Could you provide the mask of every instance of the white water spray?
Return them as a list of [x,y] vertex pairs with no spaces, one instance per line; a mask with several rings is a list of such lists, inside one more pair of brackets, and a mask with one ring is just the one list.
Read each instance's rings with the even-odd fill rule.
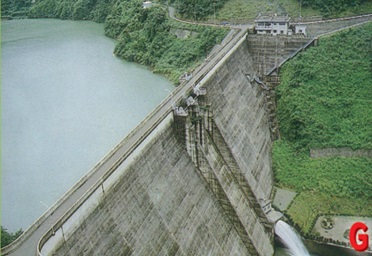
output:
[[293,229],[291,229],[293,228],[283,221],[279,220],[275,225],[275,233],[278,235],[282,242],[286,245],[289,250],[290,255],[295,256],[310,256],[310,255],[303,243],[301,239],[297,234]]

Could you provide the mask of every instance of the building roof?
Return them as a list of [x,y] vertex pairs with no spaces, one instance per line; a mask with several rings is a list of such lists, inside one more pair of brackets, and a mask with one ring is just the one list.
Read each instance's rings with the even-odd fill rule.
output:
[[285,16],[281,15],[279,16],[276,14],[269,15],[271,14],[263,15],[259,14],[255,20],[255,22],[289,22],[291,18],[287,15]]

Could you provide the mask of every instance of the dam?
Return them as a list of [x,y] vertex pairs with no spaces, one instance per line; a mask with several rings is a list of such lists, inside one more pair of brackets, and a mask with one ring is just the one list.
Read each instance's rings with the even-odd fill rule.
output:
[[[270,155],[271,143],[269,124],[265,108],[265,95],[260,85],[255,82],[251,83],[246,75],[255,73],[247,46],[246,35],[241,32],[243,36],[236,36],[239,40],[229,52],[198,83],[200,87],[196,93],[188,92],[174,104],[170,113],[165,113],[164,117],[130,157],[123,162],[61,226],[53,229],[53,235],[40,244],[40,254],[45,255],[53,253],[57,255],[110,255],[115,254],[132,255],[151,255],[162,254],[185,255],[224,255],[228,254],[249,255],[273,255],[273,226],[267,219],[262,207],[270,198],[273,185],[273,178]],[[90,207],[87,201],[94,201]]]
[[273,55],[272,51],[259,50],[272,43],[272,37],[263,38],[248,34],[248,27],[242,27],[235,36],[197,70],[190,81],[180,86],[82,179],[42,216],[14,243],[3,249],[2,255],[201,255],[273,255],[274,222],[280,217],[271,207],[274,178],[271,166],[271,155],[272,141],[279,136],[275,114],[275,95],[272,89],[278,81],[275,66],[308,46],[315,44],[316,40],[304,37],[300,40],[287,37],[278,38],[275,45],[282,45],[282,51],[275,50],[275,58],[266,58]]
[[87,255],[116,254],[121,251],[125,255],[157,255],[162,254],[189,255],[226,255],[231,253],[241,255],[273,255],[273,225],[266,214],[270,211],[270,201],[273,185],[273,174],[271,168],[271,151],[272,135],[268,113],[269,94],[259,81],[252,56],[248,46],[246,33],[240,32],[242,36],[237,35],[234,45],[207,74],[193,82],[193,88],[172,104],[172,111],[165,115],[163,119],[146,139],[143,148],[131,154],[131,164],[126,159],[94,193],[94,206],[89,214],[75,213],[47,240],[40,247],[42,255],[52,253],[56,255],[77,255],[83,252]]

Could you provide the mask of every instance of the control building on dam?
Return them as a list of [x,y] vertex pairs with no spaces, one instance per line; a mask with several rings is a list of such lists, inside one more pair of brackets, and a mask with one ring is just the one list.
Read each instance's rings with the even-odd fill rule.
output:
[[274,95],[271,89],[277,82],[275,66],[290,55],[300,50],[310,39],[305,37],[301,39],[284,36],[279,38],[250,35],[241,30],[235,34],[233,46],[224,55],[214,58],[213,68],[194,81],[194,86],[173,103],[173,107],[162,116],[130,154],[118,164],[112,166],[78,201],[39,241],[37,251],[38,255],[257,255],[266,256],[273,255],[274,223],[281,215],[270,208],[274,182],[271,157],[272,141],[278,137]]

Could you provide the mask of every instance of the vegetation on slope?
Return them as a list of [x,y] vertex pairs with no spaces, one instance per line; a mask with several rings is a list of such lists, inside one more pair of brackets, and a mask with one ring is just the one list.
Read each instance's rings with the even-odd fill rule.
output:
[[6,18],[23,17],[27,17],[29,9],[31,5],[31,0],[2,0],[1,3],[1,15],[2,19]]
[[[239,22],[237,23],[251,21],[260,13],[269,13],[288,14],[292,17],[298,17],[300,14],[300,6],[297,0],[278,0],[268,1],[246,0],[229,0],[220,11],[217,12],[216,17],[219,20],[228,20],[234,23]],[[306,7],[302,6],[301,11],[301,15],[304,17],[313,16],[317,16],[321,15],[320,11],[314,9],[310,7]],[[213,16],[209,16],[210,19],[213,19]]]
[[22,230],[18,230],[17,232],[13,233],[8,232],[2,225],[1,228],[1,242],[0,247],[2,248],[6,246],[16,240],[23,232]]
[[[236,23],[251,21],[260,13],[269,13],[288,14],[290,17],[295,18],[301,16],[306,18],[315,16],[328,18],[337,17],[349,16],[368,13],[372,13],[372,0],[358,1],[359,0],[350,1],[346,0],[340,1],[326,1],[318,0],[320,1],[290,0],[268,0],[264,1],[258,0],[228,0],[220,10],[216,12],[216,19],[221,21],[225,20]],[[207,19],[214,19],[214,14],[210,14]]]
[[[186,26],[169,19],[165,7],[157,6],[148,9],[144,9],[140,6],[141,2],[136,3],[132,1],[119,3],[107,18],[105,25],[105,30],[107,35],[119,40],[115,50],[115,54],[127,60],[147,65],[153,67],[155,72],[164,74],[174,82],[185,72],[189,71],[205,58],[208,53],[216,43],[221,41],[227,33],[227,30],[208,27],[194,26],[190,25]],[[170,33],[171,28],[192,31],[194,36],[190,36],[185,38],[178,38],[172,33]]]
[[175,6],[175,8],[177,8],[179,14],[184,18],[195,20],[204,20],[208,15],[212,14],[222,8],[225,3],[229,1],[227,0],[201,0],[197,1],[193,0],[163,0],[161,1],[165,4],[169,4]]
[[275,177],[278,186],[296,190],[299,194],[287,212],[293,221],[298,224],[304,233],[310,233],[317,215],[323,214],[372,215],[372,159],[362,158],[343,158],[339,157],[315,159],[311,159],[308,154],[310,148],[338,147],[365,148],[372,148],[372,93],[372,24],[368,24],[361,27],[346,31],[331,37],[321,39],[318,47],[311,48],[286,64],[281,71],[282,82],[278,87],[278,115],[282,137],[282,141],[276,141],[273,150]]
[[29,17],[34,18],[54,18],[63,19],[86,20],[92,20],[98,22],[104,22],[112,7],[117,0],[99,0],[95,1],[85,0],[38,0],[31,8],[29,13]]
[[282,70],[281,77],[282,81],[277,91],[278,97],[278,112],[282,135],[297,148],[316,148],[348,146],[354,148],[372,148],[372,110],[371,106],[372,100],[371,88],[372,90],[372,24],[360,28],[343,32],[330,38],[321,39],[319,47],[312,48],[301,54],[294,60],[288,63]]
[[304,234],[311,233],[314,223],[318,215],[342,215],[370,216],[372,212],[372,159],[362,158],[342,158],[334,157],[330,158],[312,159],[305,153],[296,153],[290,143],[284,140],[274,142],[273,155],[276,185],[283,188],[294,190],[299,193],[289,208],[286,213],[301,229]]
[[317,9],[321,11],[323,15],[328,16],[329,16],[344,12],[348,9],[354,9],[358,10],[359,7],[363,4],[367,2],[371,2],[368,0],[336,0],[338,1],[330,0],[300,0],[302,3],[304,7],[309,6],[315,9]]

